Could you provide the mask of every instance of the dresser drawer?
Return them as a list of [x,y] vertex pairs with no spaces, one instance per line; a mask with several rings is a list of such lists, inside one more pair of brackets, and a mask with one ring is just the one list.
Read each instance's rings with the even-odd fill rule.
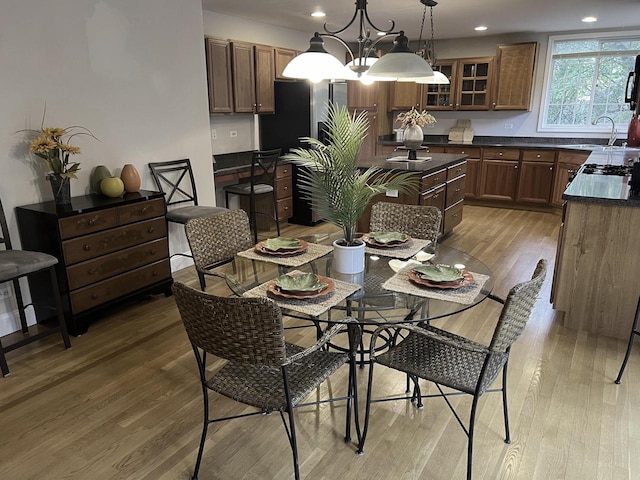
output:
[[62,242],[65,262],[67,266],[136,245],[167,236],[165,217],[158,218],[116,228],[110,230]]
[[144,202],[140,202],[124,206],[118,208],[118,212],[119,224],[122,225],[148,219],[165,215],[164,200],[160,198]]
[[76,314],[101,305],[107,302],[170,277],[171,275],[169,258],[164,260],[142,267],[75,291],[70,293],[72,312]]
[[129,248],[90,260],[73,265],[67,269],[67,275],[70,290],[74,290],[79,288],[114,276],[125,272],[160,260],[168,256],[168,243],[166,238],[161,238],[147,243]]
[[446,147],[445,153],[458,154],[462,154],[467,155],[472,158],[480,158],[481,154],[481,149],[477,147]]
[[466,176],[462,176],[455,179],[447,183],[446,192],[446,205],[450,206],[458,202],[464,198],[465,192],[465,188]]
[[519,160],[520,153],[520,149],[512,149],[506,148],[502,149],[498,148],[484,148],[483,159],[494,159],[515,160]]
[[420,185],[420,191],[423,192],[431,189],[446,182],[446,169],[443,169],[436,172],[426,175],[421,178]]
[[292,173],[292,165],[287,163],[285,164],[279,164],[277,167],[276,174],[276,178],[284,178],[288,176],[290,177]]
[[292,196],[292,177],[291,176],[283,178],[276,179],[276,199],[283,199]]
[[539,161],[554,162],[556,153],[554,150],[522,150],[522,161]]
[[118,213],[116,207],[95,212],[83,214],[59,220],[60,237],[62,240],[103,230],[114,227],[118,225]]
[[293,201],[291,196],[287,198],[283,199],[277,201],[277,204],[279,220],[281,221],[289,219],[293,214]]
[[447,181],[451,180],[462,175],[466,175],[466,168],[467,164],[466,161],[454,165],[447,168]]
[[444,212],[445,206],[445,187],[441,186],[420,194],[420,198],[419,203],[422,206],[433,206],[438,208],[442,212]]

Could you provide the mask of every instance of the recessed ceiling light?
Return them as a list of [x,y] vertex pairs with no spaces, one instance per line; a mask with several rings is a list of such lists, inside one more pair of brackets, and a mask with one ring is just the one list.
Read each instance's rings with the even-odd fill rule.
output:
[[479,26],[478,26],[474,28],[474,30],[479,31],[486,31],[488,27],[483,25]]
[[580,20],[585,23],[592,23],[597,21],[597,17],[589,16],[585,17]]
[[384,32],[378,31],[377,34],[379,36],[383,36],[387,34]]
[[311,14],[312,17],[324,17],[326,16],[325,12],[320,11],[316,11]]

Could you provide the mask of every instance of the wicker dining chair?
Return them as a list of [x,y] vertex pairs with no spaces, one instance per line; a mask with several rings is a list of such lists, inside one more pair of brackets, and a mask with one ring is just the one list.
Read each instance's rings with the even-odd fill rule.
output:
[[[185,232],[193,258],[202,291],[206,290],[206,276],[215,276],[226,280],[227,278],[224,274],[218,273],[213,269],[233,261],[236,254],[253,246],[252,234],[247,214],[244,210],[238,209],[223,212],[215,215],[190,219],[185,226]],[[254,263],[254,278],[256,273]]]
[[[329,352],[324,348],[333,336],[347,329],[351,338],[351,345],[358,345],[356,320],[345,319],[338,325],[331,326],[315,344],[307,348],[285,342],[281,311],[277,304],[268,298],[220,297],[196,290],[178,281],[173,286],[175,299],[198,365],[203,396],[204,420],[197,458],[192,479],[197,480],[208,428],[211,423],[275,411],[279,411],[292,450],[295,480],[300,478],[294,414],[294,407],[318,404],[325,401],[302,403],[314,390],[343,365],[349,364],[347,396],[338,398],[331,398],[327,401],[346,400],[345,441],[350,441],[352,408],[358,404],[353,350],[346,352]],[[209,394],[210,390],[247,405],[257,407],[259,411],[227,417],[211,419],[209,412]],[[206,370],[208,354],[227,360],[226,364],[212,375]],[[360,433],[356,407],[355,419],[359,441]]]
[[[382,332],[388,333],[389,327],[380,327],[371,335],[370,364],[365,421],[358,452],[363,453],[371,410],[373,382],[374,365],[379,364],[406,373],[413,379],[415,387],[413,396],[409,397],[421,408],[423,398],[442,396],[458,421],[468,438],[467,461],[467,480],[472,478],[473,439],[477,406],[480,396],[489,391],[502,391],[505,432],[505,443],[510,443],[510,437],[507,402],[507,366],[511,347],[523,331],[533,309],[546,275],[547,261],[540,259],[531,280],[518,284],[511,289],[505,301],[492,297],[504,304],[490,344],[486,346],[467,338],[427,325],[405,325],[398,327],[409,332],[406,337],[383,354],[376,355],[376,340]],[[447,398],[448,395],[458,395],[460,391],[473,396],[468,430]],[[422,396],[418,379],[424,379],[434,383],[440,393]],[[494,390],[488,389],[502,371],[502,387]],[[443,392],[442,386],[450,388],[456,392]]]
[[386,202],[378,202],[372,206],[369,228],[370,232],[389,231],[397,231],[418,239],[431,240],[435,246],[441,229],[442,213],[437,207],[417,205],[409,205]]

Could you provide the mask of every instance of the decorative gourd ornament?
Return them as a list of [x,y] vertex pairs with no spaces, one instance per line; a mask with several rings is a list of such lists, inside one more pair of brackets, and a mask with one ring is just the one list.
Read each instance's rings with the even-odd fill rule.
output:
[[141,180],[138,172],[134,165],[130,164],[126,164],[123,168],[121,172],[120,177],[124,185],[124,189],[127,193],[131,193],[136,192],[140,189],[141,184]]
[[124,191],[124,184],[119,177],[107,177],[101,180],[100,189],[103,194],[109,197],[113,198],[120,197]]
[[105,165],[100,165],[95,167],[90,177],[90,186],[92,191],[99,194],[102,193],[100,185],[102,180],[107,177],[111,177],[111,173]]

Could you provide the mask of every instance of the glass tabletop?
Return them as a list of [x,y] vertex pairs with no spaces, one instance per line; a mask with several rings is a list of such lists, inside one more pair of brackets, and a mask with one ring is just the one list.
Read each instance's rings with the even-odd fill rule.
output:
[[[298,266],[278,265],[277,257],[265,255],[258,260],[236,255],[235,262],[224,267],[229,288],[237,295],[242,295],[257,285],[264,285],[273,280],[279,275],[293,271],[309,272],[341,282],[359,285],[359,289],[320,315],[313,315],[315,321],[340,323],[340,319],[349,316],[356,318],[363,324],[369,324],[419,322],[441,318],[459,313],[478,304],[490,295],[494,285],[493,275],[490,269],[478,259],[469,254],[445,245],[438,244],[432,257],[426,255],[428,247],[410,259],[402,259],[366,252],[364,273],[347,275],[336,272],[333,267],[333,258],[331,252]],[[415,284],[401,275],[413,266],[419,264],[417,259],[423,260],[424,265],[447,264],[472,273],[473,283],[461,289],[438,289]],[[310,244],[329,245],[342,236],[338,233],[304,236],[299,238]],[[291,305],[263,289],[264,294],[276,301],[285,311]]]

